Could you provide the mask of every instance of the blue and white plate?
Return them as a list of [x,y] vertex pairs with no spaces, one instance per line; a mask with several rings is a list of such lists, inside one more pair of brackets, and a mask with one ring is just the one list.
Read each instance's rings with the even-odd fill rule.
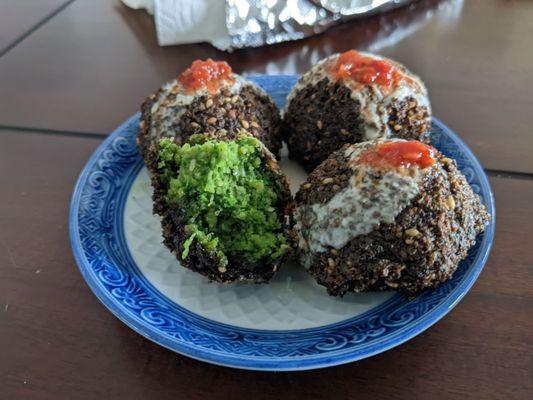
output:
[[[493,217],[491,224],[459,267],[452,280],[412,300],[395,293],[369,293],[348,295],[341,299],[331,297],[296,265],[287,265],[269,285],[223,285],[209,282],[203,277],[179,266],[176,260],[162,244],[159,221],[151,212],[151,189],[149,178],[135,144],[140,115],[135,115],[113,132],[94,153],[81,174],[73,196],[70,215],[70,232],[73,251],[81,272],[96,296],[119,318],[137,332],[159,344],[184,355],[212,363],[239,368],[262,370],[298,370],[318,368],[355,361],[384,351],[405,342],[426,329],[445,315],[469,290],[486,262],[494,235],[494,210],[493,197],[487,178],[475,157],[462,141],[440,121],[434,119],[432,127],[433,145],[447,155],[456,159],[460,168]],[[271,94],[281,108],[284,104],[286,95],[296,80],[297,76],[255,76],[251,78]],[[283,157],[282,167],[292,180],[294,189],[305,177],[302,168]]]

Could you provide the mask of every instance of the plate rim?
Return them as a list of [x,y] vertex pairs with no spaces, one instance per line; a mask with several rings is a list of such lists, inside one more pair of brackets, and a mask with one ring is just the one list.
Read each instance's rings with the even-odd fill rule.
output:
[[[467,156],[481,184],[487,191],[488,208],[492,218],[485,234],[489,238],[482,255],[469,273],[468,278],[459,284],[439,305],[432,309],[414,324],[380,343],[373,342],[370,348],[360,354],[354,349],[337,354],[328,353],[292,359],[281,359],[262,357],[257,357],[252,361],[244,359],[240,355],[225,353],[214,350],[196,349],[179,340],[155,331],[150,332],[148,323],[142,324],[116,304],[98,284],[93,276],[81,244],[78,229],[78,215],[81,193],[91,168],[98,160],[114,139],[119,136],[125,126],[138,117],[137,113],[122,123],[99,145],[86,163],[75,185],[70,205],[69,222],[70,241],[75,260],[84,279],[97,298],[116,317],[129,327],[146,338],[168,349],[188,357],[218,365],[235,368],[268,371],[291,371],[323,368],[360,360],[380,353],[402,344],[429,328],[453,309],[468,292],[479,276],[489,257],[493,242],[496,216],[493,193],[487,176],[478,160],[470,149],[459,136],[436,117],[432,117],[432,121],[439,126],[456,141]],[[293,75],[268,75],[270,77],[295,79]],[[265,79],[267,75],[255,75],[254,78],[259,77]],[[288,330],[287,332],[298,332],[298,330]],[[238,327],[241,331],[247,329]]]

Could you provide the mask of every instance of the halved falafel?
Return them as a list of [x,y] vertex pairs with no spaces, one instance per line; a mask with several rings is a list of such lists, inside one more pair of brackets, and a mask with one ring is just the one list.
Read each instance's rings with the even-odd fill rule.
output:
[[159,142],[153,163],[157,168],[152,178],[154,211],[162,217],[164,243],[177,258],[182,265],[207,277],[211,280],[225,283],[234,282],[268,282],[282,263],[289,249],[286,225],[292,202],[287,180],[281,172],[274,156],[258,139],[248,136],[240,136],[232,140],[217,140],[204,135],[193,135],[182,147],[167,138]]

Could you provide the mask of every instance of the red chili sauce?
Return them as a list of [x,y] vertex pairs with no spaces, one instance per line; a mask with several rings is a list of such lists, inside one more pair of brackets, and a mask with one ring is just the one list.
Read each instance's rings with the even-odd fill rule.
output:
[[340,54],[333,69],[333,74],[341,81],[350,78],[362,84],[377,84],[381,86],[388,87],[395,86],[403,80],[403,74],[390,62],[386,60],[382,60],[363,55],[353,49],[344,53]]
[[213,93],[217,91],[222,81],[227,80],[233,81],[232,72],[231,67],[226,62],[220,61],[214,61],[210,58],[204,61],[202,60],[195,60],[189,68],[179,75],[178,80],[181,84],[191,92],[205,87],[209,92]]
[[408,168],[412,166],[416,166],[422,169],[432,166],[435,162],[435,148],[418,141],[395,141],[382,143],[361,153],[360,160],[361,163],[370,165],[377,168],[390,167],[398,168],[403,167]]

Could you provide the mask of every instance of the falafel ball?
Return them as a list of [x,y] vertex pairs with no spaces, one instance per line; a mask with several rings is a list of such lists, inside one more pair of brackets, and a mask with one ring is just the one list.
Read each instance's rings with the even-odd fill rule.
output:
[[325,286],[330,295],[341,296],[348,292],[380,291],[395,289],[412,296],[448,280],[474,243],[477,235],[483,232],[490,218],[478,195],[474,193],[454,161],[422,142],[397,139],[382,139],[358,144],[346,145],[334,153],[311,173],[296,195],[296,208],[294,214],[297,243],[297,255],[302,263],[321,285]]
[[250,136],[240,136],[230,140],[217,140],[204,135],[193,135],[182,147],[169,138],[159,141],[153,164],[158,167],[152,177],[154,213],[161,215],[164,243],[176,257],[182,266],[206,276],[209,280],[223,283],[238,282],[268,282],[281,265],[289,249],[286,224],[292,201],[287,179],[281,172],[274,156],[258,139]]
[[246,132],[262,141],[271,152],[278,157],[281,147],[280,119],[279,110],[269,95],[252,82],[232,72],[230,66],[224,62],[216,62],[209,59],[205,61],[197,60],[176,79],[167,83],[145,100],[141,107],[140,131],[137,140],[138,145],[148,167],[153,173],[157,167],[148,162],[154,159],[153,153],[157,151],[157,145],[160,139],[170,138],[180,145],[184,144],[190,135],[201,133],[213,138],[232,139],[242,132]]
[[288,96],[284,114],[283,130],[289,149],[289,156],[303,165],[309,173],[332,153],[346,143],[356,143],[381,138],[396,137],[427,142],[431,118],[431,109],[426,88],[420,78],[413,74],[398,62],[376,55],[351,50],[341,54],[336,54],[322,60],[301,77]]

